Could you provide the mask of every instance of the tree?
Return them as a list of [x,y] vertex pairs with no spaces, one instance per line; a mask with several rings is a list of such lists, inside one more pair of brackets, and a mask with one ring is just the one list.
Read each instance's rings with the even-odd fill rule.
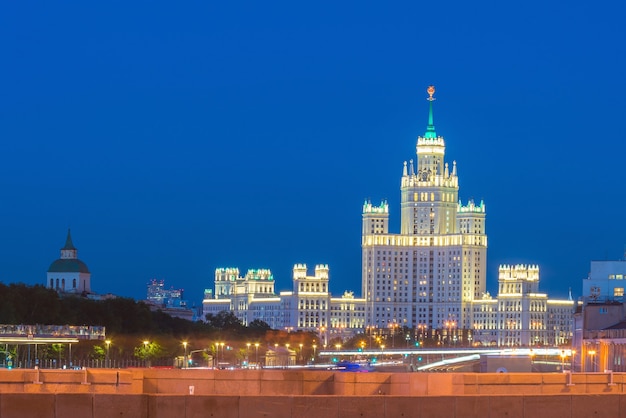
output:
[[150,361],[155,358],[160,357],[164,351],[161,345],[155,342],[151,342],[145,341],[139,346],[135,347],[134,352],[134,356],[146,362],[148,367],[150,366]]
[[237,318],[233,312],[227,311],[221,311],[216,315],[210,314],[210,313],[205,316],[206,320],[209,325],[215,328],[226,331],[240,331],[244,329],[242,322]]
[[272,329],[271,328],[270,325],[266,323],[266,322],[259,319],[254,319],[248,326],[249,330],[264,332]]

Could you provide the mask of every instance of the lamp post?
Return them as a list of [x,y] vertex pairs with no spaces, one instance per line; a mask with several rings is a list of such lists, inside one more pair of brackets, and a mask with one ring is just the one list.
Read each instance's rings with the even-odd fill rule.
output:
[[395,323],[391,323],[390,325],[392,336],[392,348],[395,348],[395,331],[397,324]]
[[316,351],[317,345],[315,344],[312,345],[313,351],[313,363],[315,363],[316,353]]
[[383,344],[382,343],[380,347],[381,349],[381,361],[383,361],[384,351],[385,345]]
[[143,342],[144,346],[144,366],[146,365],[148,356],[148,347],[150,342],[148,340],[144,340]]
[[258,366],[258,349],[260,344],[258,343],[253,344],[255,345],[255,361],[257,368]]
[[184,364],[183,368],[187,368],[188,364],[187,357],[187,347],[188,343],[187,341],[183,341],[182,343],[184,348]]
[[560,355],[561,359],[561,369],[563,373],[565,371],[564,366],[565,356],[566,358],[565,350],[562,350]]
[[595,372],[596,370],[595,359],[596,351],[592,349],[593,350],[589,350],[588,353],[590,355],[592,364],[592,372]]
[[106,347],[106,352],[105,367],[110,367],[110,358],[109,354],[110,350],[111,340],[107,340],[105,341]]

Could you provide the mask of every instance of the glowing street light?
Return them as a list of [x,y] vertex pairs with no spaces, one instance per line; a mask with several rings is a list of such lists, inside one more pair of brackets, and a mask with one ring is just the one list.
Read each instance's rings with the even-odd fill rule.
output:
[[187,341],[183,341],[182,344],[184,348],[184,368],[186,368],[188,367],[187,352],[187,347],[188,343]]
[[253,344],[255,345],[255,361],[258,368],[258,349],[260,344],[258,343]]
[[592,349],[593,350],[589,350],[588,353],[591,357],[592,363],[592,372],[594,372],[596,371],[595,360],[596,351]]
[[312,345],[313,351],[313,362],[315,362],[316,354],[317,345],[315,344]]
[[107,340],[105,341],[106,347],[106,354],[105,367],[110,367],[110,358],[109,354],[111,342],[111,340]]

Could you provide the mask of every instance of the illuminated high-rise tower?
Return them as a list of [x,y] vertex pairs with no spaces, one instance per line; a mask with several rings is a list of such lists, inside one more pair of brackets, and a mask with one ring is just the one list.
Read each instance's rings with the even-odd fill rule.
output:
[[428,88],[429,111],[426,135],[417,137],[417,158],[404,163],[401,181],[401,223],[400,234],[393,234],[388,231],[389,208],[386,201],[377,207],[367,200],[363,207],[362,252],[362,289],[366,304],[366,325],[380,328],[401,327],[405,326],[422,330],[454,330],[471,329],[471,300],[480,298],[486,287],[486,270],[487,238],[485,232],[485,206],[483,202],[476,204],[472,201],[463,206],[458,196],[459,186],[456,162],[450,166],[445,160],[445,143],[443,137],[436,135],[433,116],[434,86]]

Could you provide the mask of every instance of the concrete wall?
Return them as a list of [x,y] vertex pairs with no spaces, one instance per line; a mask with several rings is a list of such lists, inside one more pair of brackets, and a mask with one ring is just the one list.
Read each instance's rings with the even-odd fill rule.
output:
[[194,395],[275,396],[329,395],[334,396],[371,396],[376,395],[409,396],[488,395],[596,394],[626,393],[626,373],[620,373],[379,373],[352,373],[329,371],[262,370],[150,369],[116,370],[112,369],[62,370],[2,369],[0,373],[0,393],[87,393],[110,394],[160,394],[189,395],[191,389]]
[[0,397],[0,418],[36,417],[41,418],[117,418],[122,417],[145,418],[185,418],[206,417],[235,418],[247,417],[300,418],[375,418],[409,417],[424,418],[501,418],[555,418],[622,417],[626,416],[626,395],[619,394],[591,395],[496,395],[480,396],[476,395],[456,396],[388,396],[384,395],[359,397],[351,396],[231,396],[223,395],[207,396],[185,395],[126,395],[85,393],[65,394],[48,394],[2,393]]
[[313,417],[317,418],[352,417],[521,417],[537,418],[606,416],[626,418],[626,374],[494,373],[348,373],[329,371],[259,370],[171,370],[149,369],[119,370],[96,369],[92,370],[18,370],[0,370],[0,418],[23,417],[53,418],[126,417],[149,418],[176,417]]

